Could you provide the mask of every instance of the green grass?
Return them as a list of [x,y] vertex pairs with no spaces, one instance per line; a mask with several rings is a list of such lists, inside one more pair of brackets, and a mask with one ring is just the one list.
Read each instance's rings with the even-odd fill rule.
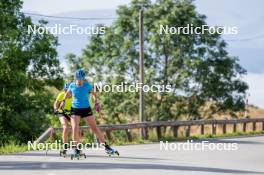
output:
[[14,142],[10,142],[10,143],[5,145],[5,146],[0,147],[0,155],[5,154],[15,153],[19,152],[23,152],[27,151],[28,147],[27,149],[27,145],[23,144],[25,145],[19,145]]

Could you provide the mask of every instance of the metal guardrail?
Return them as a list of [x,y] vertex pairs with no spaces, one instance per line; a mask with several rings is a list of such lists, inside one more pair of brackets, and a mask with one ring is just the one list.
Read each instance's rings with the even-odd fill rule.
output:
[[[186,137],[190,136],[190,132],[191,126],[200,126],[201,130],[200,131],[201,135],[204,135],[205,131],[204,129],[206,124],[207,125],[212,125],[212,134],[216,134],[216,126],[221,124],[223,133],[225,134],[227,130],[227,125],[233,125],[233,132],[237,132],[237,124],[243,124],[243,132],[247,132],[247,125],[252,122],[253,126],[251,130],[256,131],[256,124],[258,123],[262,123],[262,130],[264,130],[264,118],[245,118],[241,119],[219,120],[201,120],[179,121],[157,121],[151,122],[133,123],[129,124],[109,125],[101,125],[97,126],[103,131],[106,132],[107,137],[111,140],[111,131],[116,130],[125,130],[127,135],[127,139],[132,142],[132,137],[130,131],[132,129],[138,129],[143,128],[146,132],[145,139],[149,138],[148,137],[148,128],[156,128],[157,134],[158,139],[160,139],[162,135],[161,131],[161,127],[171,127],[174,137],[178,137],[178,131],[179,127],[186,126],[188,127],[186,131]],[[62,128],[54,128],[50,127],[34,142],[40,143],[45,141],[56,132],[61,131],[62,131]],[[91,127],[88,126],[80,126],[80,131],[87,130]]]

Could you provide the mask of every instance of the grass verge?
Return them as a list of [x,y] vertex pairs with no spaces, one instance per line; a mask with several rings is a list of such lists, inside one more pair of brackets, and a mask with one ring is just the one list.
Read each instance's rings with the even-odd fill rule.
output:
[[27,151],[27,147],[28,149],[27,145],[23,144],[24,145],[19,145],[14,142],[10,142],[10,143],[5,145],[1,147],[0,148],[0,155],[5,154],[15,153],[19,152],[23,152]]

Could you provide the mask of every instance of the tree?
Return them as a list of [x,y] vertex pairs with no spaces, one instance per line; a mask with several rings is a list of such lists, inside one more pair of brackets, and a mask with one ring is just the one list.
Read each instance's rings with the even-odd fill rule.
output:
[[[245,92],[249,86],[240,79],[246,72],[238,63],[238,59],[229,55],[226,50],[227,44],[222,38],[220,34],[207,32],[203,34],[163,33],[159,34],[160,25],[167,26],[184,26],[191,24],[195,27],[200,27],[207,24],[205,23],[206,16],[198,13],[195,8],[192,1],[188,0],[158,0],[154,3],[148,0],[134,0],[128,5],[120,6],[117,11],[117,20],[110,26],[106,30],[104,35],[100,34],[91,36],[89,42],[81,55],[78,59],[79,63],[84,66],[91,77],[93,77],[95,82],[101,82],[107,84],[118,84],[122,82],[126,82],[130,84],[138,82],[138,64],[139,56],[138,51],[139,47],[138,28],[138,12],[144,6],[145,48],[145,83],[149,85],[172,85],[173,92],[149,93],[145,94],[146,109],[145,109],[147,120],[167,120],[176,119],[182,116],[192,119],[198,119],[202,117],[204,106],[209,105],[211,110],[211,114],[219,112],[235,112],[244,110],[245,104],[244,105]],[[138,93],[101,93],[102,99],[105,107],[105,111],[112,119],[119,118],[127,119],[127,116],[137,116],[138,106]]]
[[[56,46],[58,45],[57,38],[47,32],[43,34],[28,32],[28,26],[32,26],[34,25],[29,17],[26,17],[20,10],[22,6],[22,2],[19,0],[10,0],[8,1],[1,1],[0,6],[1,10],[0,21],[0,88],[1,91],[0,96],[0,145],[12,140],[23,142],[33,139],[44,129],[46,129],[48,123],[46,115],[52,110],[51,105],[52,95],[47,88],[49,86],[53,86],[58,87],[62,86],[62,70],[59,65],[59,61],[57,58]],[[40,21],[37,27],[43,26],[47,23],[44,21]]]

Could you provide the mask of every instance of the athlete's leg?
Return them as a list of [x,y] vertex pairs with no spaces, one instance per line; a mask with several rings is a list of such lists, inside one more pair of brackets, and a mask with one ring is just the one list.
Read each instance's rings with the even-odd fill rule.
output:
[[79,128],[80,116],[74,115],[71,117],[72,136],[72,140],[76,142],[75,144],[76,144],[80,143],[79,132]]
[[62,136],[63,143],[67,143],[68,141],[68,121],[66,117],[63,116],[59,118],[61,124],[63,129]]
[[104,144],[105,142],[104,136],[100,129],[98,128],[94,117],[93,116],[89,116],[84,118],[87,125],[89,125],[92,130],[96,135],[96,136],[99,140],[99,142]]
[[88,125],[89,125],[92,130],[96,135],[96,136],[98,139],[101,145],[102,144],[103,144],[107,153],[110,154],[115,154],[119,155],[119,153],[115,150],[110,147],[105,141],[105,140],[104,136],[99,128],[98,128],[94,117],[91,115],[92,116],[88,116],[84,118],[87,124]]

